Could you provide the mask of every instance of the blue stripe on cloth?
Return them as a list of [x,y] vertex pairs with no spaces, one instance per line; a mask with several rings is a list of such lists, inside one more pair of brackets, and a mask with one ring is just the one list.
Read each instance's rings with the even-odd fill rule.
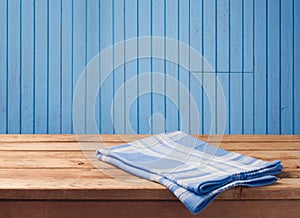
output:
[[274,175],[280,173],[283,168],[280,161],[267,162],[254,158],[212,146],[207,143],[197,139],[182,132],[178,131],[169,133],[163,133],[139,140],[111,148],[99,149],[95,152],[98,159],[112,164],[124,170],[140,177],[160,183],[168,188],[193,214],[197,214],[202,210],[219,194],[223,191],[236,186],[247,186],[251,187],[267,185],[274,183],[278,180]]

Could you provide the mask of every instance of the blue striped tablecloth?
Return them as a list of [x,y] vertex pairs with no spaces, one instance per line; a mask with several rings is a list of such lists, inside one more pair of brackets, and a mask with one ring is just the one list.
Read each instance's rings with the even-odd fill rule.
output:
[[267,162],[254,158],[212,146],[205,142],[179,131],[168,133],[163,133],[139,140],[110,148],[96,150],[96,155],[98,159],[104,161],[133,174],[140,177],[160,183],[168,188],[193,214],[197,214],[202,210],[219,194],[223,191],[236,186],[246,186],[251,187],[267,185],[274,183],[278,180],[274,175],[280,173],[283,168],[280,161]]

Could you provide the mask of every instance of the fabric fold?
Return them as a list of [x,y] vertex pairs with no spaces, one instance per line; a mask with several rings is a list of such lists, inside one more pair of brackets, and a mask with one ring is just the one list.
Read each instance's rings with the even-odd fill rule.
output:
[[251,187],[267,185],[274,183],[277,179],[274,175],[280,173],[282,169],[281,161],[277,160],[270,162],[263,161],[258,159],[232,152],[227,151],[221,148],[215,147],[184,133],[179,131],[168,133],[164,133],[151,136],[147,138],[124,144],[110,148],[99,149],[95,152],[98,159],[109,163],[128,172],[143,178],[160,183],[168,188],[193,214],[197,214],[207,206],[217,195],[226,190],[238,186],[246,186]]

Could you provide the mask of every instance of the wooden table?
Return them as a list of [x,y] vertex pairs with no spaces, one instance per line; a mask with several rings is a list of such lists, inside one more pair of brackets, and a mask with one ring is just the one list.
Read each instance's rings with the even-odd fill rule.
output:
[[[93,154],[96,148],[112,146],[148,136],[146,135],[82,135],[78,137],[74,135],[0,135],[0,217],[65,217],[79,218],[98,217],[193,217],[183,205],[164,187],[156,183],[141,179],[126,173],[108,164],[96,160]],[[244,188],[238,187],[224,192],[218,198],[196,217],[300,217],[300,136],[275,136],[225,135],[221,144],[222,148],[265,160],[281,159],[285,169],[279,176],[279,180],[275,185],[255,188]],[[197,136],[203,140],[207,140],[207,136]],[[213,138],[210,143],[216,144]]]

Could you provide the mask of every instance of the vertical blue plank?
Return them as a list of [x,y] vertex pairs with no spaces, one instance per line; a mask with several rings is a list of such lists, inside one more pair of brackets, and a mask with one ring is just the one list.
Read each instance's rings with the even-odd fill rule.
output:
[[7,86],[6,82],[7,78],[7,52],[6,54],[7,48],[7,31],[6,26],[7,28],[7,1],[5,0],[1,0],[0,3],[1,7],[0,8],[0,49],[0,61],[0,134],[3,134],[7,132],[7,125],[6,121],[7,117],[6,111],[7,107]]
[[[228,82],[229,82],[229,54],[229,5],[227,0],[221,0],[217,2],[217,43],[217,69],[219,73],[218,78],[222,87],[226,103],[226,122],[224,134],[228,134],[229,132],[229,90]],[[218,107],[218,113],[219,115],[224,108]],[[217,105],[219,105],[220,99],[217,99]],[[218,133],[222,133],[220,129],[218,129]]]
[[[138,133],[138,120],[137,101],[131,102],[130,103],[129,99],[133,99],[137,97],[138,90],[137,89],[137,83],[135,83],[131,86],[125,84],[125,119],[126,123],[125,128],[125,133]],[[129,0],[125,2],[125,39],[128,40],[137,37],[137,0]],[[135,60],[125,64],[125,81],[128,82],[128,80],[137,78],[137,61]],[[125,46],[125,58],[130,54],[137,54],[137,47],[129,47],[130,44],[126,43]]]
[[254,133],[259,134],[266,134],[266,74],[266,0],[255,0],[255,33],[255,54],[254,83],[254,117],[255,121],[254,126]]
[[35,73],[35,110],[35,133],[39,134],[43,133],[47,133],[47,97],[46,99],[47,93],[47,0],[40,0],[35,2]]
[[[76,85],[81,74],[85,67],[86,57],[86,1],[73,1],[73,94],[75,91]],[[84,114],[85,112],[85,102],[82,102],[82,110]],[[84,123],[85,121],[86,120],[82,120],[79,122]],[[83,93],[86,90],[82,90]]]
[[254,103],[253,88],[253,76],[254,64],[253,60],[254,54],[254,25],[253,20],[254,22],[254,0],[244,0],[244,43],[244,50],[243,54],[244,58],[243,60],[244,64],[244,73],[244,80],[243,96],[244,101],[243,112],[243,134],[253,134],[254,114],[253,107]]
[[[180,86],[179,87],[179,95],[178,93],[179,101],[180,114],[179,123],[179,129],[187,133],[190,133],[190,119],[189,115],[190,107],[189,108],[190,102],[190,96],[187,96],[186,93],[190,94],[190,79],[188,70],[181,67],[179,70],[178,74]],[[190,14],[189,13],[190,2],[186,0],[180,0],[178,5],[179,9],[179,30],[178,28],[179,34],[179,39],[180,43],[185,43],[188,47],[190,43],[189,34],[190,27],[189,18]],[[184,51],[179,51],[179,63],[189,63],[189,52],[185,53]],[[186,91],[183,90],[186,89]]]
[[292,79],[293,63],[293,50],[292,39],[293,34],[292,25],[293,16],[292,18],[293,13],[291,13],[293,9],[292,6],[292,1],[281,1],[281,134],[287,134],[292,133],[292,129],[293,119],[292,115],[293,107],[292,103],[293,93],[293,83]]
[[[124,0],[115,0],[114,5],[114,31],[114,39],[115,43],[123,42],[124,38]],[[124,47],[125,49],[124,45],[118,52],[114,50],[114,96],[118,92],[119,88],[124,85],[124,69],[125,71],[124,65],[117,67],[117,63],[122,62],[120,63],[124,62]],[[125,91],[120,94],[123,96],[122,100],[118,102],[114,101],[114,115],[113,113],[114,119],[114,125],[116,133],[124,134],[125,132],[125,113],[124,109],[125,105]],[[121,119],[115,119],[115,118],[118,114],[122,114],[118,116]]]
[[[110,75],[103,83],[101,90],[101,115],[100,113],[101,119],[101,133],[113,133],[113,125],[112,121],[111,112],[113,93],[113,77],[111,72]],[[113,25],[112,8],[112,2],[103,0],[100,3],[100,25],[101,29],[100,34],[100,40],[101,38],[100,45],[101,51],[110,46],[112,46],[113,41],[112,40]],[[113,68],[113,53],[111,52],[109,53],[105,60],[101,60],[100,72],[106,68],[112,70]],[[101,78],[102,81],[105,78]]]
[[[202,85],[197,81],[201,81],[202,76],[201,72],[191,73],[190,82],[190,89],[191,95],[195,102],[197,111],[196,109],[195,113],[192,109],[190,112],[190,133],[195,134],[201,133],[202,129],[202,115],[203,111],[202,106]],[[202,48],[202,1],[195,1],[191,0],[190,3],[190,46],[194,49],[201,54]],[[190,104],[190,108],[192,108],[192,104]],[[196,117],[199,119],[192,119]],[[199,60],[199,64],[202,62]]]
[[240,134],[242,129],[242,86],[242,26],[242,1],[238,0],[231,0],[230,3],[231,18],[230,19],[231,25],[230,32],[231,30],[230,37],[230,49],[231,53],[230,64],[230,90],[231,94],[230,99],[230,133],[236,134]]
[[300,57],[300,1],[294,1],[294,72],[294,122],[294,134],[300,134],[300,82],[299,84],[300,78],[300,61],[299,63]]
[[[148,121],[151,115],[151,95],[149,92],[151,89],[151,75],[147,72],[151,72],[151,63],[150,59],[142,59],[138,61],[138,74],[147,73],[147,76],[142,80],[139,79],[139,102],[138,100],[139,108],[138,112],[139,116],[139,127],[138,132],[141,134],[151,133],[151,122]],[[150,24],[151,0],[145,0],[143,1],[139,1],[138,16],[138,36],[141,37],[150,36]],[[150,45],[140,44],[139,42],[138,46],[138,50],[139,54],[146,53]],[[149,94],[143,95],[141,94],[145,92]]]
[[[165,119],[164,114],[165,108],[164,101],[164,97],[158,94],[153,94],[152,107],[153,115],[152,113],[153,132],[154,134],[165,131]],[[164,24],[165,20],[164,13],[164,1],[156,0],[152,0],[152,35],[162,37],[164,36]],[[164,62],[160,60],[154,59],[152,61],[152,72],[155,72],[163,74],[164,72]],[[157,91],[163,92],[165,88],[164,81],[160,80],[155,80],[153,77],[152,86],[152,90]],[[164,48],[154,43],[152,45],[152,52],[157,51],[160,53],[164,52]]]
[[280,103],[279,99],[280,93],[280,88],[279,84],[280,80],[279,76],[280,74],[279,61],[280,63],[279,56],[279,15],[278,17],[279,12],[280,2],[277,0],[275,1],[269,1],[268,6],[268,39],[267,37],[268,43],[268,79],[267,77],[268,85],[268,91],[267,89],[268,97],[268,114],[267,112],[268,120],[268,132],[266,133],[273,134],[279,134],[280,130],[280,118],[279,113]]
[[[172,63],[166,60],[165,72],[166,76],[167,76],[166,81],[165,93],[166,101],[166,108],[165,112],[166,122],[166,131],[172,131],[178,129],[178,112],[179,106],[178,97],[178,83],[175,84],[168,79],[168,77],[172,78],[178,82],[178,66],[176,63]],[[179,8],[178,1],[173,1],[167,0],[165,7],[166,18],[165,23],[165,30],[166,38],[169,38],[177,40],[179,32],[178,27],[179,26],[178,19],[178,12]],[[178,61],[178,47],[171,47],[167,41],[166,44],[166,48],[165,52],[167,57],[174,56]]]
[[62,55],[62,84],[62,103],[61,107],[62,115],[61,113],[62,119],[61,117],[62,127],[62,133],[67,134],[72,133],[72,88],[73,81],[72,80],[72,45],[73,41],[72,30],[73,29],[72,24],[72,12],[73,6],[72,0],[62,0],[62,40]]
[[61,104],[60,98],[61,86],[61,46],[60,42],[61,36],[61,4],[60,0],[53,1],[49,1],[49,54],[48,58],[49,68],[49,84],[48,95],[49,99],[48,100],[49,104],[48,125],[48,132],[51,134],[56,134],[60,133],[60,121],[61,117],[60,110]]
[[34,17],[33,19],[34,11],[34,4],[33,0],[28,1],[22,1],[22,19],[21,17],[22,23],[22,52],[21,57],[22,61],[21,70],[22,74],[21,83],[21,94],[22,92],[21,100],[22,104],[21,105],[21,133],[33,133],[33,108],[34,104],[33,100],[33,82],[34,80],[33,75],[34,52],[33,54],[34,45],[33,47],[34,39],[33,35],[34,33],[33,25]]
[[[86,64],[88,64],[99,52],[99,0],[88,0],[87,3],[87,33],[86,31],[87,37],[87,60]],[[91,127],[94,122],[99,121],[99,98],[96,99],[96,102],[93,102],[91,97],[94,93],[93,94],[93,90],[97,90],[97,87],[99,87],[99,64],[98,60],[96,65],[95,63],[95,68],[91,69],[91,72],[87,73],[87,79],[86,83],[87,87],[87,93],[86,97],[87,102],[86,107],[86,113],[90,113],[94,112],[95,107],[95,121],[93,116],[87,116],[86,121],[86,130],[88,134],[95,134],[99,132]],[[93,74],[98,76],[91,76],[92,71]]]
[[[154,93],[152,99],[152,133],[154,134],[162,132],[166,129],[165,125],[165,121],[164,110],[165,112],[164,96]],[[164,2],[158,0],[152,0],[152,36],[164,37],[164,21],[165,23],[164,8],[165,7]],[[152,59],[152,72],[156,72],[162,74],[164,73],[164,69],[165,65],[162,60]],[[153,76],[152,86],[152,90],[163,93],[165,89],[165,85],[163,80],[156,80]],[[164,48],[161,45],[153,43],[152,46],[152,53],[155,51],[161,53]]]
[[8,11],[9,9],[8,18],[8,52],[8,109],[8,133],[20,133],[21,129],[20,128],[21,121],[20,106],[20,100],[21,102],[20,93],[20,79],[21,75],[20,68],[21,63],[20,52],[21,52],[20,48],[21,44],[20,31],[21,26],[20,19],[20,0],[12,0],[8,2]]
[[[204,1],[204,53],[204,57],[215,71],[216,65],[216,59],[215,61],[216,53],[216,36],[216,30],[215,26],[216,18],[215,10],[216,4],[215,6],[215,1],[205,0]],[[211,82],[213,75],[209,72],[204,72],[203,77],[204,85],[207,90],[211,90],[211,98],[209,100],[207,95],[205,95],[203,100],[204,102],[204,133],[207,134],[211,132],[216,130],[211,128],[214,126],[211,118],[216,116],[216,111],[213,111],[213,109],[216,105],[216,99],[212,96],[215,96],[215,84]]]

